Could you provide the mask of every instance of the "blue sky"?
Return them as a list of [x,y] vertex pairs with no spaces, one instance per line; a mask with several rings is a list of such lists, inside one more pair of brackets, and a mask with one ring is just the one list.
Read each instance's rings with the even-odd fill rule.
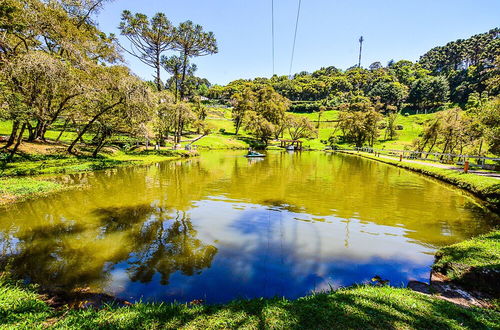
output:
[[[292,72],[311,71],[330,65],[345,69],[357,63],[359,35],[364,37],[362,65],[366,67],[373,62],[379,61],[385,64],[390,60],[408,59],[413,61],[432,47],[460,38],[464,38],[500,26],[500,0],[302,0],[302,5]],[[208,79],[213,83],[224,84],[239,78],[270,77],[272,73],[271,28],[271,0],[117,0],[106,5],[98,18],[100,28],[105,32],[119,34],[117,27],[124,9],[152,16],[157,12],[163,12],[175,25],[188,19],[215,33],[219,47],[219,54],[194,59],[199,68],[197,75]],[[290,62],[298,0],[274,0],[275,12],[275,61],[276,75],[288,74]],[[125,56],[128,64],[137,75],[150,80],[153,70],[130,56]],[[167,78],[164,71],[162,79]]]

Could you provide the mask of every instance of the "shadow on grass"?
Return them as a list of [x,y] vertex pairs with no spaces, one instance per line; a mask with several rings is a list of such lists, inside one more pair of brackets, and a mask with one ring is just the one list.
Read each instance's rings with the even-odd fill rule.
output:
[[364,287],[357,287],[330,294],[316,294],[293,301],[278,298],[272,299],[257,299],[246,301],[236,301],[227,305],[199,306],[190,307],[176,304],[140,304],[123,308],[112,308],[98,312],[73,311],[61,322],[60,326],[88,326],[118,328],[147,328],[151,327],[174,328],[184,327],[193,328],[238,328],[243,327],[260,328],[320,329],[345,328],[349,329],[384,328],[418,328],[429,329],[468,328],[481,329],[491,327],[500,321],[499,314],[492,311],[473,309],[465,309],[445,301],[439,300],[403,289]]

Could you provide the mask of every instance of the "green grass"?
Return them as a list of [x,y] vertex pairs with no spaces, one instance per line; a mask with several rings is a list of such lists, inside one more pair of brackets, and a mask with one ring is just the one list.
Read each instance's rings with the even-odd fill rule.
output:
[[[405,149],[411,146],[414,140],[417,139],[422,132],[424,123],[435,116],[434,112],[433,114],[423,114],[406,116],[400,115],[396,120],[395,125],[402,125],[403,129],[397,131],[397,136],[392,140],[384,139],[384,130],[380,130],[380,135],[374,144],[374,148],[395,149]],[[316,137],[312,139],[302,139],[304,148],[312,150],[323,150],[326,144],[321,141],[327,141],[335,130],[337,122],[327,122],[338,119],[339,111],[333,110],[323,112],[321,119],[320,126]],[[294,113],[296,116],[308,118],[317,128],[318,113]],[[350,143],[340,143],[339,147],[351,147]],[[340,137],[342,134],[341,129],[337,129],[335,135]]]
[[[240,129],[238,139],[233,135],[235,131],[233,122],[231,120],[231,109],[227,108],[209,108],[206,123],[212,130],[212,133],[195,144],[205,148],[216,149],[243,149],[248,148],[249,144],[247,140],[252,138],[249,133],[245,132],[244,128]],[[435,114],[422,114],[418,115],[404,116],[400,115],[396,121],[396,125],[403,125],[403,130],[398,131],[398,137],[390,141],[383,139],[383,131],[381,131],[381,135],[374,145],[375,148],[396,149],[403,149],[409,146],[419,135],[422,131],[423,124],[427,119],[432,118]],[[335,129],[337,123],[333,122],[328,122],[338,119],[339,111],[331,110],[324,112],[321,118],[320,128],[318,131],[318,136],[311,139],[303,139],[303,145],[306,149],[315,150],[323,150],[326,145],[320,141],[327,141],[330,136]],[[54,141],[61,132],[56,129],[61,127],[62,123],[56,122],[52,130],[47,131],[46,138]],[[318,113],[290,113],[296,116],[305,117],[312,121],[314,125],[317,125]],[[12,123],[9,121],[0,122],[0,135],[9,135]],[[76,132],[68,131],[62,134],[60,141],[64,143],[71,142],[76,136]],[[131,139],[126,136],[116,136],[112,138],[114,142],[127,142]],[[85,134],[84,139],[88,141],[92,138],[92,134]],[[348,143],[339,145],[343,147],[349,147]],[[341,136],[341,131],[337,130],[336,135]],[[284,138],[290,138],[286,132]],[[193,138],[196,136],[190,136],[187,138]],[[27,138],[27,131],[25,135]]]
[[152,329],[156,328],[177,329],[232,329],[241,328],[252,329],[265,328],[288,329],[371,329],[393,328],[410,329],[485,329],[497,327],[500,322],[500,314],[494,311],[475,308],[466,309],[441,300],[405,289],[386,287],[362,286],[343,289],[330,293],[320,293],[293,300],[279,298],[269,299],[239,300],[223,305],[199,305],[155,303],[138,303],[127,307],[109,306],[100,309],[66,310],[55,310],[49,307],[41,300],[32,287],[26,287],[3,279],[0,283],[0,324],[6,328],[35,328],[49,326],[62,329],[95,329],[99,328],[118,329]]
[[55,192],[64,189],[63,185],[54,182],[30,178],[0,178],[0,205],[33,197],[45,195],[45,194]]
[[452,280],[471,288],[489,292],[496,295],[500,294],[500,283],[497,282],[500,275],[500,229],[482,236],[474,238],[440,249],[436,254],[436,261],[433,268],[448,276]]
[[458,187],[468,191],[478,196],[485,202],[487,206],[495,210],[500,210],[500,180],[494,178],[468,173],[469,174],[454,170],[435,167],[423,164],[405,162],[401,162],[396,159],[391,159],[380,157],[376,157],[372,154],[362,152],[360,153],[346,151],[346,153],[360,156],[414,171],[433,177],[452,184]]
[[30,287],[19,285],[13,282],[0,279],[0,323],[3,328],[27,328],[40,327],[44,321],[48,319],[53,313],[49,306],[39,299],[39,295],[35,292],[34,287]]

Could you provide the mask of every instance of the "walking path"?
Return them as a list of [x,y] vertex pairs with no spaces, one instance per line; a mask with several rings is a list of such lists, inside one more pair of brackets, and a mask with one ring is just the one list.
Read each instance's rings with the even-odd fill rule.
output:
[[[440,168],[459,171],[463,171],[463,167],[459,167],[456,165],[443,164],[439,163],[428,162],[417,160],[403,159],[402,162],[413,163]],[[500,180],[500,173],[496,172],[480,170],[469,170],[468,173],[489,177]],[[399,161],[399,158],[385,155],[380,155],[377,157],[384,158]],[[358,153],[373,156],[373,153],[360,152]],[[346,151],[352,154],[356,154],[359,152],[351,151]]]

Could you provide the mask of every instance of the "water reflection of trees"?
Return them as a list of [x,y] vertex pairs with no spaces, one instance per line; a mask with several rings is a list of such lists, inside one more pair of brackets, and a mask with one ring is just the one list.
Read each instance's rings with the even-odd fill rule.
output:
[[127,271],[130,277],[133,281],[150,282],[153,276],[157,273],[161,274],[161,284],[168,284],[170,275],[177,271],[183,272],[182,274],[191,276],[205,268],[209,267],[218,249],[211,245],[206,245],[195,237],[197,233],[185,212],[177,212],[175,218],[170,221],[154,221],[146,224],[140,232],[135,232],[132,239],[135,243],[133,258]]
[[192,275],[210,266],[217,250],[214,246],[205,244],[196,237],[197,233],[186,213],[177,213],[173,216],[166,210],[156,206],[142,204],[137,206],[98,208],[91,212],[97,220],[95,227],[71,221],[66,221],[61,216],[59,222],[30,228],[21,228],[16,232],[2,233],[3,266],[9,268],[20,277],[31,280],[45,287],[69,289],[88,285],[102,287],[106,284],[111,270],[119,263],[127,261],[127,271],[132,281],[150,282],[156,273],[160,273],[162,284],[168,283],[170,275],[178,271],[186,275]]

